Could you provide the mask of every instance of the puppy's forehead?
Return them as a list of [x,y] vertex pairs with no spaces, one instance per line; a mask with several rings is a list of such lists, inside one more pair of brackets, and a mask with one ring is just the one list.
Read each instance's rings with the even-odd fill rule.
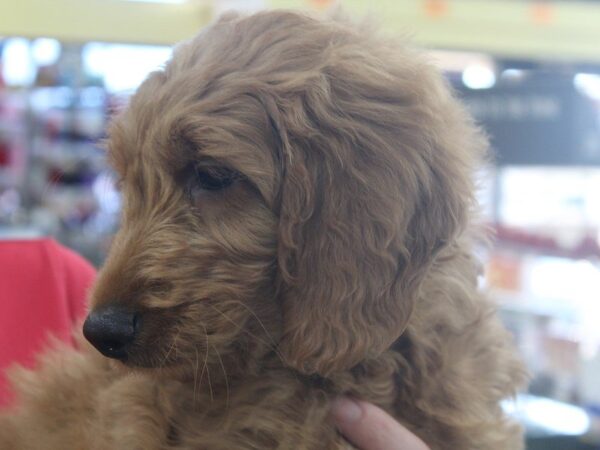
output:
[[349,33],[337,33],[335,27],[325,26],[317,21],[292,13],[275,14],[259,14],[244,18],[228,17],[206,29],[192,40],[179,45],[164,70],[152,74],[135,95],[127,112],[120,119],[115,143],[123,146],[116,151],[124,154],[122,159],[144,158],[159,168],[176,168],[200,156],[212,158],[241,172],[258,185],[261,191],[276,190],[277,171],[281,170],[283,156],[278,145],[279,136],[269,112],[274,110],[274,97],[281,108],[298,103],[310,79],[317,77],[332,48],[351,38]]
[[[114,166],[121,174],[138,166],[135,161],[154,164],[157,169],[175,173],[192,163],[208,159],[239,171],[253,182],[265,196],[271,197],[275,172],[275,141],[269,128],[269,121],[261,103],[251,95],[240,93],[228,83],[219,80],[199,65],[195,65],[152,73],[138,90],[126,111],[118,117],[111,129],[110,155]],[[170,64],[177,64],[177,58],[186,54],[176,55]]]

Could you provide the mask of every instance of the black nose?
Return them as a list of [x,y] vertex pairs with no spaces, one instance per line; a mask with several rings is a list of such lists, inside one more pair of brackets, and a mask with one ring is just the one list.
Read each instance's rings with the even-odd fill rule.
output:
[[83,325],[83,334],[90,343],[104,355],[111,358],[120,359],[125,359],[127,355],[127,347],[134,341],[138,326],[138,315],[130,311],[114,306],[110,306],[90,312]]

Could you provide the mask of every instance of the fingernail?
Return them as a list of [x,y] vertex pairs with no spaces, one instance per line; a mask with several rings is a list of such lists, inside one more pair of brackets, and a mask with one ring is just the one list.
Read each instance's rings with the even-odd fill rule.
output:
[[348,423],[352,423],[355,422],[361,418],[363,411],[359,404],[355,401],[345,397],[340,397],[334,400],[332,408],[332,413],[336,420],[341,421]]

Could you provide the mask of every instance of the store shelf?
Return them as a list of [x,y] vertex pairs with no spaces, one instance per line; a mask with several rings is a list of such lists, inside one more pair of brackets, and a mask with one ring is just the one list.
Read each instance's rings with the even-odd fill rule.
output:
[[543,317],[557,318],[569,322],[578,322],[580,313],[576,305],[566,300],[562,301],[554,299],[542,298],[536,298],[530,295],[511,292],[497,289],[492,289],[490,293],[491,298],[497,303],[501,310]]
[[44,234],[37,229],[32,227],[12,227],[0,226],[0,240],[21,240],[38,239],[44,237]]
[[0,228],[0,237],[17,239],[48,235],[75,249],[97,264],[101,263],[118,220],[118,200],[110,183],[110,175],[99,140],[104,137],[106,124],[117,99],[102,86],[88,86],[58,85],[47,87],[34,86],[0,92],[0,120],[4,125],[3,139],[9,155],[0,171]]

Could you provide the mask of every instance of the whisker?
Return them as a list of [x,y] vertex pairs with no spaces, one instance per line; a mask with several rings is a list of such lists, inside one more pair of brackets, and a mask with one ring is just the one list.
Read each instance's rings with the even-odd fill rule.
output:
[[215,346],[211,344],[211,345],[215,352],[220,362],[221,367],[223,371],[225,381],[226,391],[226,410],[230,409],[229,408],[229,400],[230,396],[228,378],[226,370],[222,359],[218,351]]
[[[207,372],[210,390],[211,390],[211,400],[212,398],[212,388],[210,382],[210,377],[208,365],[208,354],[209,350],[208,343],[208,334],[205,326],[201,324],[199,324],[203,329],[207,340],[207,344],[205,353],[205,357],[203,366],[202,371],[200,377],[199,385],[203,384],[202,383],[205,371]],[[197,347],[195,350],[197,356]]]
[[277,345],[271,334],[269,332],[257,314],[247,305],[243,302],[239,300],[234,300],[235,304],[239,304],[245,308],[248,312],[252,314],[262,328],[274,347]]
[[209,305],[219,313],[239,330],[247,334],[274,351],[281,361],[281,362],[285,364],[285,361],[282,354],[279,351],[274,343],[272,344],[266,342],[258,336],[247,330],[243,328],[234,321],[224,313],[217,308],[213,305],[209,303]]
[[211,402],[211,404],[214,400],[213,392],[210,374],[210,370],[208,364],[209,343],[208,332],[207,334],[205,329],[206,341],[206,350],[205,365],[207,374],[207,378],[210,392]]
[[176,354],[177,355],[176,343],[180,333],[181,330],[178,326],[176,333],[166,354],[160,367],[164,367],[166,364],[172,350],[175,348]]
[[[195,348],[196,362],[194,373],[194,381],[193,400],[193,404],[195,408],[196,402],[196,398],[197,378],[198,368],[199,362],[199,358],[197,348]],[[200,382],[203,381],[201,377]],[[204,373],[204,368],[203,371]]]

